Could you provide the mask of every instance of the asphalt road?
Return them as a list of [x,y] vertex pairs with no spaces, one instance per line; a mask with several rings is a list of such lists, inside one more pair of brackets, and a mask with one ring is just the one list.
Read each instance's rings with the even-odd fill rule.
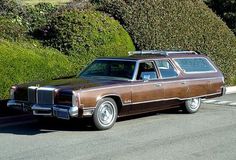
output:
[[[127,119],[119,120],[112,129],[105,131],[96,131],[88,125],[88,121],[75,121],[69,122],[61,121],[39,122],[29,116],[26,118],[14,119],[14,123],[0,118],[0,160],[77,160],[97,159],[108,160],[126,160],[130,159],[135,160],[142,160],[147,159],[152,160],[236,160],[236,106],[232,105],[227,105],[203,104],[199,112],[195,114],[184,114],[180,112],[175,112],[171,111],[134,117]],[[228,95],[219,100],[228,100],[236,102],[236,94]]]

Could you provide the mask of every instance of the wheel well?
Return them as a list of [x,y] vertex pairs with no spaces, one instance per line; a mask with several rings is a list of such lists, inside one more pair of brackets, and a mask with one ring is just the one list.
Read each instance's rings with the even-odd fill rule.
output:
[[117,105],[118,113],[118,115],[123,105],[122,104],[121,98],[118,96],[107,96],[103,98],[111,98],[115,101]]

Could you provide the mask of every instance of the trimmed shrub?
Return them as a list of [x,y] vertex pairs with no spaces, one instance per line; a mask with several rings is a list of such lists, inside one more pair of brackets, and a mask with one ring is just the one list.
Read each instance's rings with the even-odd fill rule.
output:
[[55,50],[40,47],[36,47],[37,43],[25,43],[21,44],[4,41],[0,40],[0,78],[1,76],[0,85],[0,99],[8,98],[10,86],[16,84],[33,81],[39,80],[57,78],[55,77],[70,75],[76,72],[72,67],[71,63],[68,60],[66,56]]
[[[14,26],[17,22],[20,26],[25,26],[25,27],[29,33],[31,33],[35,30],[49,23],[52,17],[52,14],[57,11],[58,8],[50,3],[39,3],[35,5],[31,6],[32,5],[26,5],[15,0],[0,0],[0,15],[1,17],[5,17],[6,19],[10,18],[10,21],[14,21],[15,22]],[[14,27],[10,28],[11,29]]]
[[46,45],[53,47],[63,52],[68,55],[75,55],[77,63],[83,66],[93,59],[99,56],[116,56],[127,55],[127,52],[135,49],[132,40],[128,34],[119,23],[119,22],[108,16],[106,14],[95,11],[91,11],[87,10],[86,11],[70,10],[66,10],[59,14],[55,17],[50,25],[45,29],[43,33]]
[[140,0],[105,0],[101,2],[100,10],[110,14],[120,21],[120,22],[128,32],[132,38],[137,48],[141,50],[150,49],[154,49],[165,50],[170,49],[197,50],[205,53],[213,59],[223,72],[226,78],[228,84],[233,83],[233,78],[236,74],[236,39],[234,35],[224,23],[200,0],[184,0],[180,1],[164,0],[148,0],[144,1]]
[[25,22],[28,27],[29,32],[32,32],[42,27],[43,26],[47,25],[51,21],[52,15],[53,14],[57,11],[57,7],[53,5],[50,3],[39,3],[33,6],[27,6],[26,10],[27,14],[27,16],[23,18]]
[[15,19],[7,17],[0,16],[0,39],[17,40],[21,40],[26,38],[27,28],[23,25],[21,24]]
[[22,5],[21,1],[11,0],[0,0],[0,15],[3,16],[11,16],[13,17],[22,16],[26,14],[25,11],[25,6]]

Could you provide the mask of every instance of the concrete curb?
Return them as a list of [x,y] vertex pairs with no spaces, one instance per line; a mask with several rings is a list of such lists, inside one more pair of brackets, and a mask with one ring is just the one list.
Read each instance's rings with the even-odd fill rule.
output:
[[226,94],[231,94],[236,93],[236,86],[229,86],[231,87],[226,87]]

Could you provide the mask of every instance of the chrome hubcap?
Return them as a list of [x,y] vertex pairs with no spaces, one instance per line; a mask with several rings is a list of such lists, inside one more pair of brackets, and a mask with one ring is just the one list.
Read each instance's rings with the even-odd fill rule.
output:
[[100,108],[99,111],[98,117],[100,122],[104,125],[108,125],[111,124],[114,118],[114,107],[112,103],[108,102],[103,102],[105,103],[102,103]]
[[191,99],[190,106],[192,109],[197,109],[199,107],[199,103],[200,103],[199,99]]

